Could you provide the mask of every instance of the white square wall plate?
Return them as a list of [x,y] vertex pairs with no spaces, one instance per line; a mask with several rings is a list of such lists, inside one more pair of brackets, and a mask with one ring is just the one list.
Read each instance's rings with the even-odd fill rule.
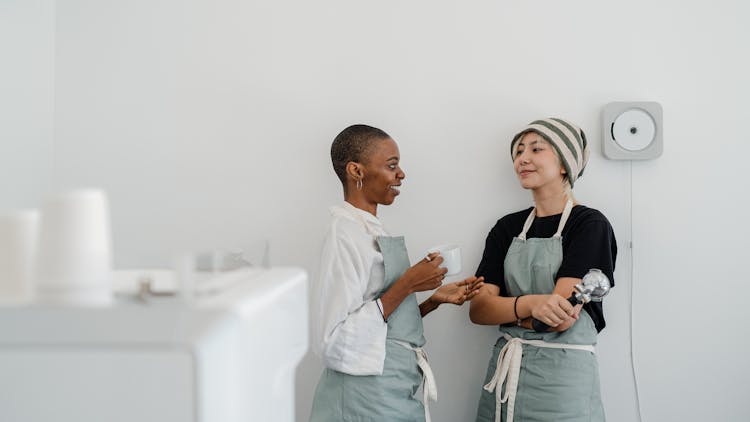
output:
[[607,158],[615,160],[645,160],[657,158],[663,153],[663,113],[661,105],[656,102],[614,102],[606,105],[602,112],[602,131],[603,153]]

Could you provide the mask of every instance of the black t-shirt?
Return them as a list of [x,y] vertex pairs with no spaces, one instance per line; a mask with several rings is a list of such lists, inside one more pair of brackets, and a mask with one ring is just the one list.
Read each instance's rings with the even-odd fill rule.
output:
[[[614,279],[613,275],[617,251],[616,241],[612,227],[604,215],[597,210],[580,205],[575,205],[562,232],[563,259],[555,279],[563,277],[582,278],[591,268],[598,268],[608,277],[614,287]],[[500,219],[488,234],[482,259],[476,272],[476,276],[483,276],[486,282],[500,286],[500,296],[509,296],[504,277],[504,260],[513,238],[519,235],[532,208],[507,215]],[[556,233],[562,214],[552,216],[536,217],[527,233],[527,238],[550,238]],[[583,306],[595,323],[598,332],[606,326],[601,302],[591,302]]]

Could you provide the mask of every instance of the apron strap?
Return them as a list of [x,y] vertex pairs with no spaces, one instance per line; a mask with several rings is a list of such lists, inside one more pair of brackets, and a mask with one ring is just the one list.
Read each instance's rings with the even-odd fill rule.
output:
[[423,374],[422,378],[423,404],[425,412],[425,422],[431,422],[431,419],[429,409],[429,401],[437,401],[437,388],[435,378],[427,359],[427,355],[423,348],[419,347],[415,347],[405,342],[395,340],[391,340],[395,343],[405,348],[415,352],[417,359],[417,363]]
[[573,201],[570,199],[567,201],[561,217],[557,232],[555,233],[553,237],[560,238],[563,229],[569,217],[573,207]]
[[[557,238],[561,237],[562,231],[570,215],[571,211],[573,207],[573,201],[569,198],[565,206],[559,223],[557,232],[552,236]],[[532,224],[535,218],[536,214],[536,207],[534,207],[528,216],[524,224],[522,231],[518,236],[519,239],[525,241],[526,239],[526,235]]]
[[[526,344],[538,347],[579,350],[588,351],[595,354],[594,345],[582,345],[558,343],[550,343],[540,340],[528,340],[520,338],[515,338],[506,333],[502,334],[507,342],[500,352],[497,361],[496,370],[492,378],[483,388],[491,394],[494,390],[496,399],[495,422],[500,422],[501,418],[502,404],[507,402],[507,409],[506,422],[513,422],[514,407],[520,373],[521,363],[523,352],[523,344]],[[505,394],[502,393],[502,385],[505,384]]]
[[518,238],[521,240],[525,241],[527,232],[529,229],[535,217],[536,213],[536,207],[534,207],[527,218],[525,222],[521,233],[519,234]]

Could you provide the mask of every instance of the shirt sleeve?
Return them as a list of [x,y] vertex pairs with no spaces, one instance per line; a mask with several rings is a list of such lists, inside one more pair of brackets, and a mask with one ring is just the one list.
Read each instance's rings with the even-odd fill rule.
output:
[[[612,228],[606,220],[594,220],[582,225],[580,229],[570,233],[568,237],[570,242],[566,248],[562,264],[557,274],[558,278],[563,277],[582,278],[591,268],[599,268],[609,279],[613,288],[614,284],[614,273],[617,250],[615,236]],[[584,309],[588,312],[599,333],[606,325],[603,310],[603,302],[592,302],[584,304]]]
[[385,344],[387,332],[387,326],[374,298],[366,301],[364,297],[368,285],[372,264],[357,248],[356,242],[333,229],[325,241],[322,253],[319,279],[315,291],[317,299],[314,303],[313,315],[318,316],[317,326],[314,332],[314,339],[317,352],[322,356],[324,365],[337,371],[353,375],[377,375],[382,374],[385,357]]
[[565,277],[582,278],[591,268],[598,268],[608,277],[614,286],[613,274],[615,265],[616,247],[613,230],[607,221],[595,220],[582,225],[579,230],[568,234],[570,242],[567,246],[561,266],[558,271],[557,277]]
[[501,244],[496,233],[498,226],[496,225],[489,233],[486,239],[485,246],[481,260],[475,274],[476,277],[484,277],[486,283],[497,285],[500,289],[500,296],[507,296],[504,278],[504,260],[506,252]]

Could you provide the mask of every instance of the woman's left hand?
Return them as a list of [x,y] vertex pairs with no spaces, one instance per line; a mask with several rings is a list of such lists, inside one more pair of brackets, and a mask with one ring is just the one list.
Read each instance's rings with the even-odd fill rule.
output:
[[484,277],[470,277],[464,280],[443,285],[434,292],[430,299],[438,304],[445,303],[451,303],[457,305],[462,305],[465,301],[470,300],[478,294],[479,288],[483,286]]
[[570,328],[579,319],[582,306],[583,305],[579,304],[574,306],[573,312],[569,317],[556,327],[552,328],[551,331],[561,332],[566,330]]

